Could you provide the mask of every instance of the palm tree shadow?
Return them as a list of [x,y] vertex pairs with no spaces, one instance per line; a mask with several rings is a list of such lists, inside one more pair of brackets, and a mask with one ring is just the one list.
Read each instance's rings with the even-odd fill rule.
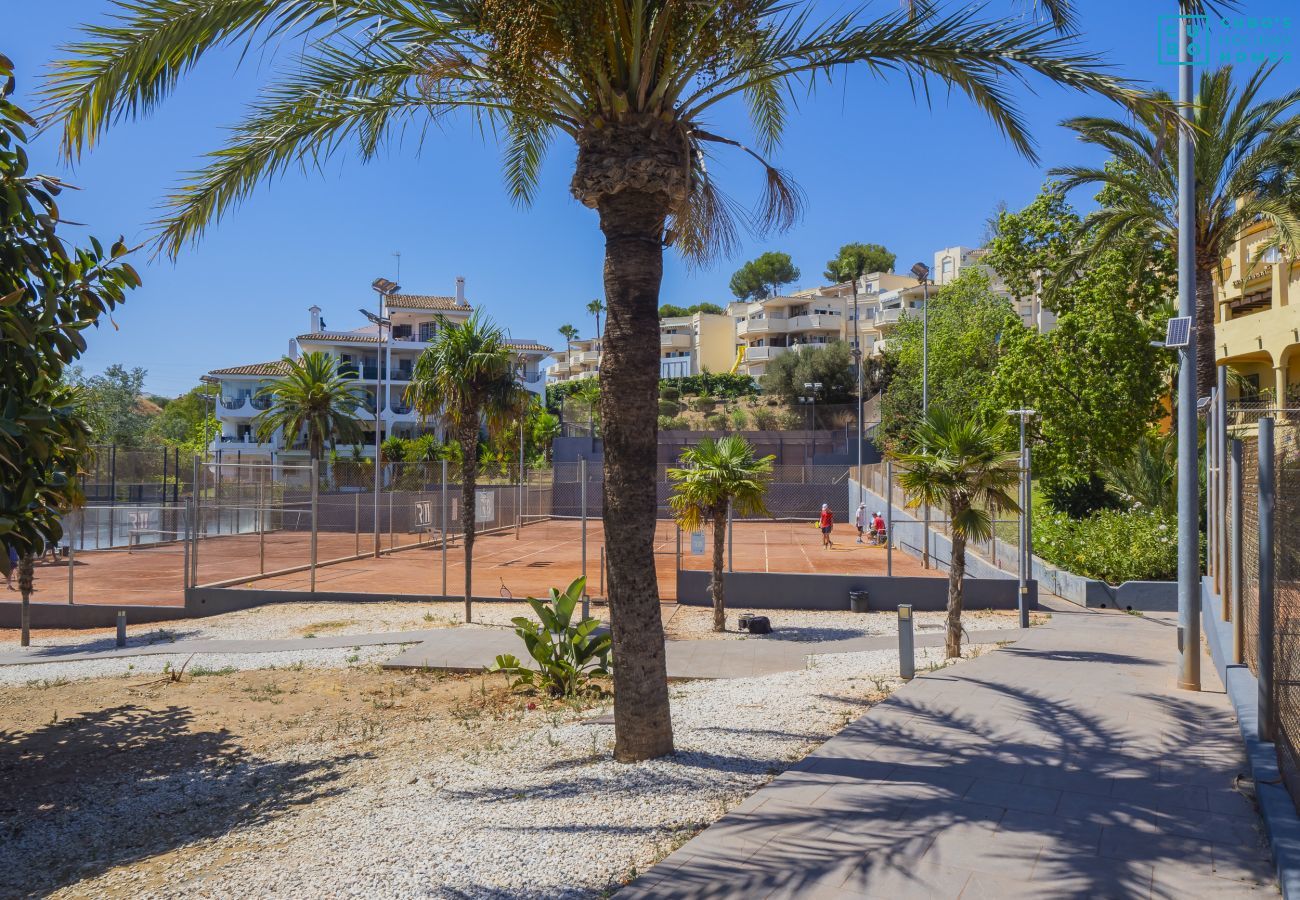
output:
[[941,869],[995,871],[1002,867],[1019,879],[1043,879],[1045,892],[1069,896],[1146,896],[1152,891],[1151,873],[1164,865],[1181,864],[1203,847],[1224,845],[1252,859],[1267,859],[1267,850],[1248,804],[1218,813],[1177,806],[1204,784],[1220,798],[1227,794],[1234,762],[1241,763],[1235,737],[1198,704],[1166,695],[1127,695],[1130,702],[1160,710],[1172,726],[1159,737],[1170,747],[1222,747],[1222,765],[1210,775],[1197,757],[1133,747],[1141,733],[1078,705],[1055,702],[1036,690],[967,678],[966,682],[992,692],[1014,712],[991,723],[970,712],[902,694],[889,699],[772,782],[764,791],[707,829],[666,864],[650,870],[627,891],[628,897],[799,897],[830,888],[890,896],[956,896],[962,886],[942,882]]
[[195,730],[191,712],[175,706],[159,710],[126,704],[67,718],[25,732],[0,731],[0,780],[6,787],[0,795],[0,896],[36,895],[169,850],[274,818],[293,805],[339,792],[334,780],[360,756],[348,753],[328,760],[271,761],[247,753],[228,731]]

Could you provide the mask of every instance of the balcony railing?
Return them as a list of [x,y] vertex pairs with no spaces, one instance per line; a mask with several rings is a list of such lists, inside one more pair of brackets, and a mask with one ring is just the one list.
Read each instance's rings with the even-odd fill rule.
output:
[[259,410],[266,410],[270,408],[272,401],[271,397],[261,397],[253,396],[249,401],[252,408]]
[[406,404],[395,402],[390,404],[389,409],[391,412],[397,415],[407,415],[411,413],[412,407]]
[[245,405],[246,399],[245,397],[232,398],[223,397],[221,400],[221,404],[224,408],[232,410],[240,409]]

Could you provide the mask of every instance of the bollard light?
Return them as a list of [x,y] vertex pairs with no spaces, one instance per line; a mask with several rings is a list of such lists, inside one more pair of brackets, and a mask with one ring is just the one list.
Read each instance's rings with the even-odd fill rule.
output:
[[913,622],[913,608],[911,604],[899,604],[897,613],[898,624],[899,670],[900,677],[909,681],[915,677],[915,648]]

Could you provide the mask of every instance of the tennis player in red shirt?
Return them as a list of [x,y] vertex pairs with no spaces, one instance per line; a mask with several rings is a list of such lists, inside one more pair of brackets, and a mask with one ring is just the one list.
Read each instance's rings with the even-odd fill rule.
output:
[[823,504],[821,510],[819,520],[819,524],[822,535],[824,548],[829,548],[833,546],[831,539],[831,534],[833,527],[833,514],[828,504]]

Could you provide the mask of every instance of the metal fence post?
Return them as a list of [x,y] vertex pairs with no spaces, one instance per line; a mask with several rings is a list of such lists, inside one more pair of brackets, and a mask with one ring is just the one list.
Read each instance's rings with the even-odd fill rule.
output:
[[[587,461],[583,456],[579,461],[580,494],[581,544],[581,565],[580,574],[585,579],[587,574]],[[584,598],[587,593],[584,586]]]
[[1231,517],[1229,578],[1233,643],[1233,662],[1241,665],[1244,661],[1243,579],[1242,541],[1243,483],[1242,464],[1243,446],[1240,439],[1232,439],[1231,444],[1231,470],[1230,489]]
[[899,604],[897,609],[899,658],[899,675],[905,680],[912,680],[915,675],[915,656],[913,608],[911,604]]
[[886,539],[885,543],[886,557],[886,576],[892,576],[892,553],[894,541],[894,534],[892,512],[893,507],[892,490],[892,459],[885,459],[885,497]]
[[183,558],[183,591],[188,590],[192,585],[190,578],[191,538],[191,524],[193,498],[186,500],[183,510],[183,526],[182,530]]
[[198,579],[198,552],[201,527],[201,484],[202,472],[199,455],[194,455],[193,460],[193,486],[192,490],[193,524],[191,531],[191,546],[190,560],[191,568],[190,583],[191,587],[197,587]]
[[[72,538],[71,528],[66,532],[68,547],[67,561],[68,575],[68,602],[70,605],[74,604],[75,553],[75,543]],[[84,512],[78,511],[76,514],[79,520],[84,517]]]
[[354,495],[354,555],[360,556],[360,537],[359,514],[359,502],[360,494],[359,492]]
[[313,459],[310,468],[311,486],[310,501],[311,505],[310,520],[311,524],[310,545],[310,592],[316,592],[316,576],[318,545],[318,506],[319,484],[319,460]]
[[441,552],[442,560],[442,596],[447,597],[447,570],[448,566],[447,553],[448,546],[447,517],[447,474],[448,462],[444,458],[441,462],[441,520],[442,542]]
[[263,489],[264,477],[257,482],[255,521],[259,537],[259,574],[265,574],[265,526],[263,509],[264,505],[264,493]]
[[[1218,402],[1215,436],[1218,466],[1216,474],[1216,495],[1218,506],[1216,513],[1216,545],[1218,552],[1216,566],[1219,576],[1221,596],[1227,596],[1231,575],[1230,568],[1226,513],[1227,507],[1228,478],[1227,417],[1226,413],[1227,393],[1227,368],[1221,364],[1218,368]],[[1226,601],[1222,609],[1222,619],[1228,621],[1229,607]]]
[[1259,625],[1257,658],[1258,668],[1258,738],[1264,742],[1273,742],[1275,738],[1274,677],[1273,665],[1275,628],[1274,561],[1275,476],[1274,463],[1274,420],[1270,417],[1262,417],[1258,423],[1258,524],[1259,532],[1258,555],[1258,613]]
[[727,514],[727,572],[733,572],[733,547],[734,529],[733,525],[734,515],[734,508],[729,502]]
[[394,546],[394,524],[393,522],[394,486],[390,483],[388,507],[388,528],[390,540],[390,552]]
[[1218,593],[1219,587],[1218,571],[1216,571],[1217,557],[1215,542],[1217,531],[1214,520],[1216,509],[1214,493],[1217,485],[1215,474],[1215,448],[1214,431],[1215,409],[1217,405],[1217,392],[1212,388],[1210,396],[1210,402],[1206,410],[1205,447],[1204,459],[1205,465],[1205,489],[1206,551],[1205,574],[1211,578],[1214,590]]

